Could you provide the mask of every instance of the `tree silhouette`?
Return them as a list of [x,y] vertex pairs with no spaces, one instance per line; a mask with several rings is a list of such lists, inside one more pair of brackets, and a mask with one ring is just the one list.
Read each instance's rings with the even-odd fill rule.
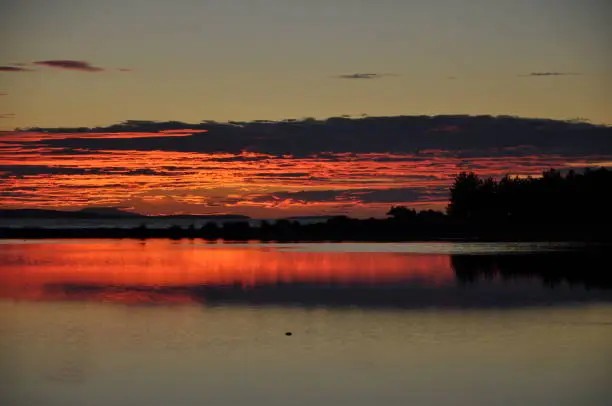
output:
[[387,215],[392,217],[395,220],[404,222],[413,220],[417,217],[417,213],[415,209],[410,209],[404,206],[393,206],[387,213]]
[[612,172],[604,167],[594,170],[586,168],[581,175],[571,170],[564,177],[558,170],[550,169],[537,178],[531,177],[525,178],[505,176],[498,181],[490,178],[483,180],[473,173],[463,172],[458,175],[450,189],[450,198],[447,213],[451,219],[461,224],[494,226],[517,225],[527,226],[542,225],[609,224],[612,220]]

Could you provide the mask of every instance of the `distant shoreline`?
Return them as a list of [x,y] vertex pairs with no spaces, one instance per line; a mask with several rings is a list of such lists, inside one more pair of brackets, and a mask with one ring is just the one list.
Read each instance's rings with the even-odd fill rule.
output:
[[[319,242],[326,241],[344,242],[447,241],[557,241],[612,242],[612,212],[609,207],[612,197],[612,171],[602,167],[595,170],[585,169],[583,174],[570,171],[565,175],[553,169],[543,172],[540,178],[505,177],[498,180],[490,178],[482,179],[472,172],[463,172],[457,175],[450,189],[450,198],[446,213],[432,210],[417,211],[403,206],[392,206],[385,219],[361,219],[339,216],[324,219],[319,217],[294,217],[270,221],[252,219],[246,216],[232,215],[146,217],[113,208],[89,208],[73,212],[62,212],[62,219],[72,219],[76,227],[66,224],[43,228],[44,220],[57,216],[58,211],[33,209],[11,210],[0,210],[0,218],[30,220],[29,224],[11,228],[0,222],[0,239],[75,238],[121,238],[144,239],[154,238],[247,241]],[[92,220],[130,220],[132,228],[112,226],[106,227],[79,228],[77,222],[85,218]],[[144,220],[164,220],[164,227],[154,228]]]
[[449,228],[427,231],[403,231],[389,227],[388,233],[336,229],[332,230],[324,223],[308,225],[294,225],[294,230],[268,230],[264,227],[252,227],[238,223],[228,227],[204,227],[200,228],[190,227],[148,228],[144,227],[128,228],[0,228],[0,240],[15,239],[133,239],[141,240],[152,239],[169,239],[173,240],[194,239],[209,241],[233,241],[237,242],[256,241],[263,243],[290,242],[318,243],[331,242],[426,242],[430,241],[441,242],[540,242],[544,241],[563,242],[612,243],[612,237],[604,230],[569,229],[565,230],[514,230],[510,231],[468,230],[457,228]]
[[137,213],[129,212],[113,208],[89,208],[75,211],[66,211],[46,209],[0,209],[0,217],[13,219],[34,220],[124,220],[170,220],[175,219],[198,220],[231,220],[242,221],[251,219],[249,216],[236,214],[210,214],[204,215],[192,214],[152,215],[145,215]]

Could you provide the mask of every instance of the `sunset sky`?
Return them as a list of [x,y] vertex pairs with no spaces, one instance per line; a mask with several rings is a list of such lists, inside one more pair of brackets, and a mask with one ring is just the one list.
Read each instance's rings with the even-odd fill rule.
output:
[[[444,208],[448,183],[459,170],[472,169],[487,175],[535,174],[551,166],[566,168],[612,163],[612,57],[610,53],[612,4],[606,0],[438,0],[432,1],[366,0],[104,0],[8,0],[0,3],[0,130],[0,206],[75,209],[91,206],[120,207],[144,213],[236,213],[262,217],[321,214],[381,215],[392,204],[408,204],[422,208]],[[580,118],[602,126],[545,122],[477,119],[466,116],[503,115],[564,120]],[[273,120],[258,126],[202,125],[202,120],[229,121]],[[466,115],[410,122],[389,117],[396,116]],[[324,119],[346,114],[361,118],[349,125]],[[298,125],[284,125],[282,119],[318,118]],[[159,125],[141,122],[120,128],[111,125],[130,120],[148,120]],[[12,131],[16,128],[39,127],[29,131]],[[158,124],[178,120],[186,125]]]

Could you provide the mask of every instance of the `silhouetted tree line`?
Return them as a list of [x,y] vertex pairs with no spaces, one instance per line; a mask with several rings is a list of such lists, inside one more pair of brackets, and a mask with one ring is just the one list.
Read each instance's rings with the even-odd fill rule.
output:
[[542,226],[555,226],[568,227],[580,225],[594,226],[612,223],[612,172],[604,167],[595,170],[587,169],[581,174],[570,170],[564,177],[559,171],[552,169],[543,173],[542,177],[535,178],[529,177],[525,178],[505,176],[498,181],[491,178],[481,179],[476,174],[463,172],[457,176],[450,190],[450,201],[447,212],[451,220],[460,225],[508,228]]
[[609,227],[612,223],[612,171],[601,168],[578,173],[571,171],[564,176],[559,171],[551,170],[536,178],[505,177],[499,180],[482,179],[473,173],[459,173],[450,189],[450,202],[445,213],[431,210],[419,211],[402,206],[394,206],[389,210],[387,219],[355,219],[344,216],[333,217],[325,222],[306,224],[288,220],[266,221],[254,226],[246,221],[235,221],[222,224],[212,221],[199,228],[193,226],[185,228],[176,226],[165,229],[153,229],[143,226],[133,229],[0,229],[0,238],[173,238],[201,238],[209,240],[314,241],[403,241],[465,239],[500,240],[611,240]]
[[[259,225],[253,225],[245,221],[226,222],[222,224],[212,221],[200,227],[191,226],[186,228],[177,226],[161,229],[142,226],[130,229],[120,228],[78,229],[51,229],[47,228],[31,229],[0,229],[0,238],[162,238],[178,239],[187,238],[200,238],[208,240],[221,240],[240,241],[253,240],[286,242],[301,241],[401,241],[425,239],[431,240],[443,238],[448,227],[444,220],[446,216],[440,212],[420,212],[412,219],[400,219],[393,217],[386,219],[370,219],[362,220],[341,216],[332,218],[325,222],[306,224],[291,220],[264,221]],[[439,218],[439,223],[428,221],[429,217]]]

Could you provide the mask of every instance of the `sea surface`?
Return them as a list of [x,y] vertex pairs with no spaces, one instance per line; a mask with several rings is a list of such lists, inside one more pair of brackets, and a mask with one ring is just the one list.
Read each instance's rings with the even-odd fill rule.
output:
[[438,405],[612,405],[612,281],[609,248],[565,243],[355,243],[313,244],[207,243],[201,240],[5,240],[0,243],[0,405],[117,406],[192,405],[320,405]]

